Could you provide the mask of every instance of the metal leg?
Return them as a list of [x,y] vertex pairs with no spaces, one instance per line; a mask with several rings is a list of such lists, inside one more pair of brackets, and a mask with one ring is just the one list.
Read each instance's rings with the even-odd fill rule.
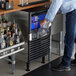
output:
[[26,65],[27,68],[26,71],[30,71],[29,66],[29,62],[27,62]]
[[26,66],[27,67],[26,71],[30,71],[29,67],[30,68],[29,64],[30,66],[30,58],[29,60],[30,56],[30,52],[29,47],[30,44],[29,44],[32,39],[30,33],[31,35],[31,31],[30,28],[31,30],[30,24],[31,26],[31,15],[32,14],[28,13],[28,26],[27,30],[28,36],[27,34],[28,40],[28,54]]
[[46,56],[42,57],[42,62],[40,63],[45,63],[45,57]]
[[74,45],[74,49],[73,50],[72,57],[70,58],[75,59],[76,58],[75,55],[75,49],[76,51],[75,47],[75,43]]
[[15,70],[15,54],[13,54],[12,57],[12,74],[14,74]]
[[[11,56],[7,57],[11,60],[12,59]],[[11,64],[10,60],[9,62],[8,60],[8,64]]]
[[52,36],[50,36],[50,47],[48,57],[48,62],[52,61],[51,60],[51,56],[52,46]]
[[[48,62],[49,64],[51,60],[51,56],[52,46],[52,36],[50,36],[50,47],[48,55]],[[48,67],[49,67],[50,70],[51,68],[51,64],[50,63]]]
[[63,48],[62,50],[63,46],[63,32],[60,32],[60,37],[59,48],[59,55],[62,56],[63,54]]

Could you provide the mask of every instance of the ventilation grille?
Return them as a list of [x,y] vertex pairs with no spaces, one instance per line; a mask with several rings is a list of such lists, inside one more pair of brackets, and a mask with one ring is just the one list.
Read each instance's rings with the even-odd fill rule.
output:
[[29,42],[29,60],[31,61],[40,57],[42,57],[48,54],[49,52],[50,46],[49,48],[50,44],[50,35],[48,35],[46,36],[36,40],[32,41]]

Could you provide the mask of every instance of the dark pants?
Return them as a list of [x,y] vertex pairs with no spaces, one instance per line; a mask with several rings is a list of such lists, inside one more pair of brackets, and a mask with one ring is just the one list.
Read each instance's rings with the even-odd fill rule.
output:
[[70,67],[71,59],[72,54],[73,50],[76,37],[76,10],[75,10],[71,12],[66,14],[66,28],[65,41],[64,40],[65,44],[64,51],[64,55],[62,60],[62,64],[66,67]]

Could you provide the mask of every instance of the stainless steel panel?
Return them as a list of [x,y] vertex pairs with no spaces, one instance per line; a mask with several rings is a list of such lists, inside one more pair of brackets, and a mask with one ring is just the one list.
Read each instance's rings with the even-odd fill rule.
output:
[[23,35],[25,42],[29,41],[27,40],[28,32],[27,33],[28,29],[28,13],[23,11],[17,11],[19,12],[10,13],[9,12],[8,17],[11,21],[15,20],[19,26]]

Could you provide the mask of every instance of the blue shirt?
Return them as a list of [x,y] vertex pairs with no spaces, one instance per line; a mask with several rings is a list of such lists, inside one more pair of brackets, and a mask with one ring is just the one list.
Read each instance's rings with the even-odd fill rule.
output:
[[51,6],[50,4],[50,8],[49,8],[45,18],[50,21],[52,22],[54,19],[57,13],[57,12],[61,12],[63,14],[70,12],[76,9],[76,0],[53,0]]

